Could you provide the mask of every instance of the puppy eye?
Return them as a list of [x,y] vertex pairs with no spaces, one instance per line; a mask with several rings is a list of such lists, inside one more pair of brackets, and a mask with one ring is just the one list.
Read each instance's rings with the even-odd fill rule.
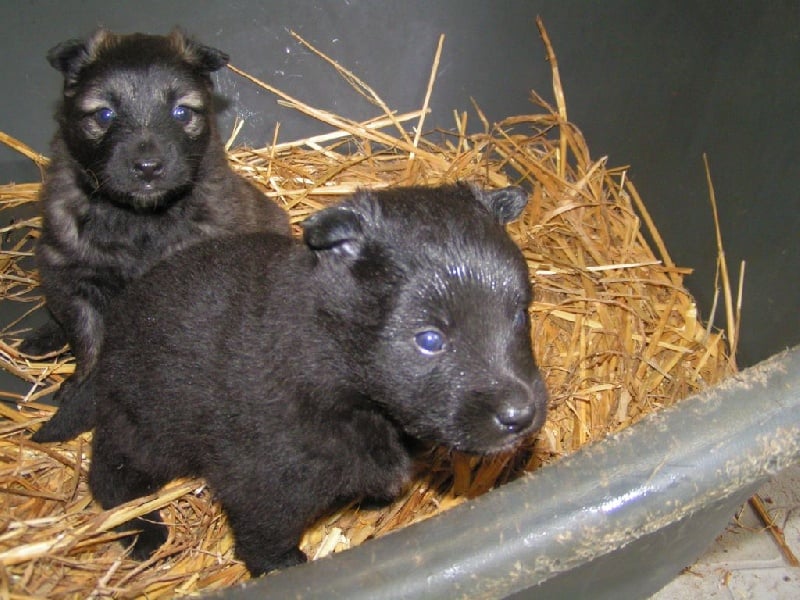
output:
[[445,337],[443,333],[436,329],[432,329],[419,332],[415,336],[415,342],[418,348],[425,354],[436,354],[440,352],[444,349],[445,341]]
[[172,109],[172,117],[178,122],[183,124],[187,123],[191,120],[192,116],[192,109],[182,105],[178,105]]
[[514,327],[522,327],[526,325],[529,317],[528,312],[526,308],[521,308],[517,310],[514,319]]
[[116,118],[116,113],[112,109],[108,108],[101,108],[94,113],[94,119],[99,126],[103,127],[107,127]]

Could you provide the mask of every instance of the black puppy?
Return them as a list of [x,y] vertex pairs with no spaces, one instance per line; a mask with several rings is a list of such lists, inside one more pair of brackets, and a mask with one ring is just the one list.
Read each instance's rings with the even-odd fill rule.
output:
[[[359,193],[341,205],[320,211],[304,222],[304,243],[266,233],[206,241],[168,259],[126,288],[108,311],[105,339],[95,368],[77,389],[82,402],[97,404],[90,483],[93,495],[105,509],[152,492],[173,478],[189,475],[204,476],[221,502],[233,530],[237,553],[253,576],[306,560],[297,546],[304,529],[316,515],[335,504],[359,497],[389,499],[399,494],[408,479],[411,465],[409,440],[417,438],[473,453],[494,453],[508,448],[539,429],[545,420],[547,395],[533,358],[528,313],[531,291],[525,259],[501,226],[519,214],[528,199],[520,187],[485,192],[463,184],[433,188],[407,188]],[[147,558],[167,537],[156,511],[122,528],[138,531],[132,555]]]
[[237,232],[269,230],[289,235],[288,218],[284,211],[230,169],[216,126],[212,103],[212,82],[209,74],[227,64],[227,54],[195,42],[176,31],[167,36],[119,35],[100,30],[87,40],[71,40],[54,47],[47,56],[51,64],[65,75],[63,100],[57,113],[59,127],[52,144],[52,157],[41,195],[43,227],[35,254],[47,305],[55,321],[43,326],[21,345],[22,352],[39,355],[54,351],[69,343],[77,361],[76,372],[58,394],[62,409],[33,437],[38,441],[64,441],[90,428],[80,405],[72,405],[69,386],[92,368],[103,333],[103,312],[110,298],[164,257],[202,239]]

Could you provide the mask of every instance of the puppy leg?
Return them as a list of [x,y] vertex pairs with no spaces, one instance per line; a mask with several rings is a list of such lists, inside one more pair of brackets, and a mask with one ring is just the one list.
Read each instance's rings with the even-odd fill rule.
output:
[[94,400],[91,394],[82,393],[81,384],[96,363],[103,331],[103,322],[100,312],[87,302],[75,300],[70,307],[68,323],[72,323],[67,334],[71,341],[72,351],[76,358],[76,368],[72,376],[64,382],[54,396],[54,400],[59,406],[58,410],[31,438],[40,443],[67,441],[94,427],[96,421]]
[[267,510],[265,514],[258,510],[254,512],[250,509],[227,505],[223,502],[223,506],[234,535],[236,557],[243,561],[252,576],[257,577],[273,570],[285,568],[306,562],[308,557],[298,548],[303,529],[284,515],[272,514]]
[[111,298],[124,288],[121,278],[114,278],[112,273],[97,274],[80,266],[55,267],[44,263],[40,267],[43,288],[48,309],[56,321],[60,325],[76,359],[76,369],[83,373],[87,373],[92,369],[97,358],[104,331],[102,314]]
[[253,461],[254,457],[244,457],[237,463],[219,463],[218,469],[206,473],[207,481],[216,492],[226,514],[234,536],[236,556],[244,562],[249,572],[255,577],[276,569],[284,568],[305,562],[308,558],[297,548],[307,521],[319,508],[299,490],[277,489],[274,482],[281,479],[262,463]]
[[[113,435],[98,430],[95,434],[93,445],[93,456],[89,476],[90,489],[94,498],[105,509],[110,509],[130,500],[155,492],[164,482],[160,482],[143,472],[131,467],[128,458],[113,444]],[[138,560],[146,560],[166,541],[168,531],[157,510],[115,528],[118,532],[132,532],[120,540],[126,546],[132,543],[131,556]]]
[[104,323],[101,311],[104,307],[106,300],[98,290],[95,297],[90,301],[77,296],[70,303],[67,315],[61,322],[65,324],[65,329],[71,348],[76,360],[76,370],[72,378],[82,378],[91,371],[97,361],[104,331]]

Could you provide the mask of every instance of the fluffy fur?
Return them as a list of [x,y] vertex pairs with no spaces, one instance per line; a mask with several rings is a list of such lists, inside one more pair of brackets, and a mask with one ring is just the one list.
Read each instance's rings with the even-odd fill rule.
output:
[[59,127],[52,144],[52,161],[47,171],[41,196],[43,230],[35,254],[48,309],[55,320],[39,329],[20,346],[24,353],[39,355],[55,351],[69,343],[77,362],[76,373],[57,395],[62,409],[33,437],[38,441],[64,441],[90,428],[80,405],[72,405],[69,387],[92,369],[103,334],[103,314],[109,299],[163,258],[202,239],[237,232],[269,230],[289,235],[288,216],[230,168],[215,123],[210,73],[227,64],[227,54],[189,39],[176,30],[167,37],[140,34],[117,35],[101,30],[86,40],[70,40],[55,47],[48,53],[49,62],[64,75],[63,99],[56,115]]
[[[322,210],[304,222],[304,242],[264,233],[204,242],[168,259],[125,289],[108,313],[105,339],[96,366],[77,390],[83,403],[97,403],[90,485],[94,497],[106,509],[153,491],[175,477],[205,476],[227,514],[235,537],[236,552],[253,575],[306,560],[297,546],[305,526],[325,509],[354,498],[390,499],[400,493],[410,474],[411,440],[424,440],[472,453],[495,453],[538,431],[545,419],[547,395],[532,354],[528,308],[532,293],[524,259],[501,225],[518,215],[528,199],[519,187],[487,192],[464,185],[401,189],[359,193],[339,206]],[[166,538],[166,529],[156,512],[128,524],[123,530],[137,530],[132,555],[147,558]]]

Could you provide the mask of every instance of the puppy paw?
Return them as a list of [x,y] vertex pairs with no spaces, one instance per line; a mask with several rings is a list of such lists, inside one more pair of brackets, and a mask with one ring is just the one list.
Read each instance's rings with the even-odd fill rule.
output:
[[20,344],[18,350],[24,354],[31,356],[42,356],[66,349],[67,339],[63,330],[58,324],[53,321],[48,321],[29,334]]
[[279,570],[307,562],[307,556],[297,548],[292,548],[291,550],[276,558],[251,557],[247,558],[242,558],[248,570],[253,577],[257,577],[274,570]]
[[136,560],[143,561],[151,558],[156,551],[160,547],[166,542],[168,535],[168,530],[166,526],[161,523],[156,523],[139,518],[137,518],[124,526],[126,532],[135,529],[139,531],[121,539],[122,545],[131,546],[129,556]]
[[60,431],[60,427],[54,422],[52,417],[51,420],[43,424],[40,429],[33,433],[31,437],[31,440],[38,443],[46,443],[66,441],[71,438],[67,437]]
[[60,409],[30,437],[35,442],[40,443],[63,442],[68,441],[89,430],[93,427],[93,423],[88,423],[87,418],[81,417],[76,419],[68,412],[62,413],[63,409]]

